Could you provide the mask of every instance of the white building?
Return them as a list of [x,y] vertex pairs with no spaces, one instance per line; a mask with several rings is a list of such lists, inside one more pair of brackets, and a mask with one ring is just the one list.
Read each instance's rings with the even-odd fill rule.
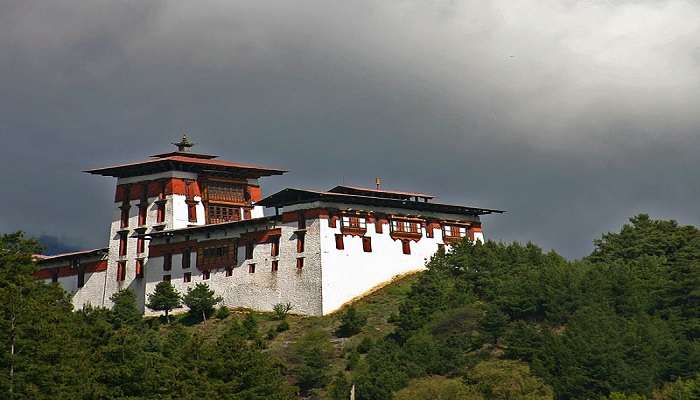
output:
[[398,275],[424,268],[425,262],[438,250],[464,238],[483,241],[480,216],[503,211],[435,203],[431,195],[344,186],[338,186],[326,192],[297,189],[286,189],[262,199],[259,178],[282,174],[287,171],[218,160],[215,156],[190,153],[191,144],[184,136],[177,151],[153,156],[148,160],[92,170],[86,172],[117,178],[114,212],[108,248],[40,258],[37,277],[59,283],[73,295],[74,305],[79,308],[86,304],[110,307],[110,295],[127,287],[135,293],[145,313],[152,313],[143,304],[159,282],[169,280],[181,293],[200,282],[205,282],[224,299],[224,305],[268,311],[277,303],[291,303],[295,312],[312,315],[327,314]]

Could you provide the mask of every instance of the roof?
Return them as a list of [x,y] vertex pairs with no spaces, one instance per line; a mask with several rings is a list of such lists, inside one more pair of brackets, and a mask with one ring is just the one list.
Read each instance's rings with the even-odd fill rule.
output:
[[212,224],[200,225],[183,228],[173,229],[168,230],[156,231],[145,234],[145,236],[157,237],[166,236],[183,233],[194,233],[201,230],[214,229],[222,229],[236,227],[241,227],[258,223],[267,223],[279,219],[279,216],[267,216],[265,217],[255,218],[244,220],[235,221]]
[[361,187],[338,185],[327,192],[359,195],[364,196],[381,197],[388,198],[409,199],[413,197],[417,197],[425,199],[433,199],[435,196],[429,194],[414,192],[393,191],[389,190],[366,188]]
[[173,170],[196,172],[206,171],[240,175],[248,177],[258,177],[284,174],[286,170],[213,159],[218,156],[182,152],[172,152],[151,156],[151,159],[83,171],[92,174],[105,176],[122,177],[137,176]]
[[340,193],[315,191],[309,190],[291,188],[287,188],[256,202],[256,205],[260,205],[268,207],[281,207],[318,201],[336,202],[350,204],[381,206],[423,211],[427,211],[456,214],[477,215],[482,215],[494,213],[502,213],[505,211],[500,210],[466,206],[435,203],[371,196],[365,196]]
[[36,255],[35,258],[37,261],[37,263],[45,263],[63,260],[68,259],[72,259],[77,257],[100,256],[104,255],[108,252],[108,248],[100,248],[98,249],[93,249],[74,252],[58,254],[49,256],[45,255]]

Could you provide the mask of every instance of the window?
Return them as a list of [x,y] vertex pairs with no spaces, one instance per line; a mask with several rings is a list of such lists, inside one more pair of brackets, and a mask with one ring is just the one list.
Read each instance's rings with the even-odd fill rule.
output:
[[426,236],[429,238],[433,238],[434,236],[434,228],[432,224],[431,223],[427,223],[426,226]]
[[392,230],[395,232],[420,233],[420,223],[416,222],[404,221],[400,221],[392,220]]
[[371,237],[363,237],[362,240],[363,248],[364,252],[372,252]]
[[344,239],[343,234],[337,234],[336,233],[335,238],[336,249],[341,250],[345,249],[344,248]]
[[127,232],[120,232],[119,235],[119,256],[126,256],[127,252]]
[[342,221],[342,225],[344,228],[361,229],[366,229],[366,219],[364,218],[359,217],[355,216],[343,216]]
[[215,247],[205,248],[203,251],[203,256],[206,258],[218,258],[226,256],[228,252],[228,246],[224,246],[220,247]]
[[306,219],[303,211],[300,211],[298,214],[298,229],[306,229]]
[[141,226],[146,225],[147,209],[147,204],[144,202],[140,204],[139,208],[138,221],[138,225]]
[[209,182],[207,185],[208,200],[213,201],[218,201],[232,203],[245,204],[246,202],[245,187],[240,184],[234,184],[222,182]]
[[187,200],[186,203],[187,203],[188,211],[188,221],[191,222],[197,222],[197,211],[196,209],[197,201],[191,200]]
[[408,240],[402,240],[402,248],[403,254],[411,254],[410,241]]
[[143,278],[144,276],[144,268],[143,259],[137,259],[135,263],[135,274],[136,278]]
[[140,254],[144,253],[145,249],[145,240],[142,235],[137,238],[137,253]]
[[183,281],[184,283],[188,283],[191,282],[191,273],[189,272],[185,272],[183,276]]
[[274,260],[272,261],[271,272],[277,272],[278,270],[279,261],[278,260]]
[[184,250],[182,253],[182,269],[189,269],[191,265],[191,252],[188,248],[188,250]]
[[78,288],[80,288],[84,287],[85,279],[85,272],[83,268],[78,268],[77,285]]
[[251,208],[244,208],[243,211],[243,219],[248,220],[252,218]]
[[375,232],[379,234],[383,233],[383,224],[381,219],[377,218],[375,222]]
[[207,271],[203,271],[202,276],[203,280],[209,280],[210,278],[210,271],[206,270]]
[[467,228],[463,226],[453,225],[444,225],[444,232],[445,236],[450,237],[466,237],[467,235]]
[[157,202],[157,223],[164,223],[165,221],[165,200],[161,200]]
[[172,254],[165,254],[163,260],[163,270],[166,271],[170,271],[172,268]]
[[126,272],[126,262],[122,261],[117,263],[117,275],[116,279],[119,283],[120,282],[125,280]]
[[253,257],[254,247],[254,243],[247,243],[245,249],[245,259],[248,260],[252,259]]
[[163,275],[162,281],[166,282],[170,282],[171,280],[171,275]]
[[255,273],[255,265],[256,264],[253,263],[249,264],[248,268],[248,272],[251,273]]
[[231,277],[233,272],[233,268],[231,266],[227,266],[225,269],[225,276],[227,277]]
[[53,283],[57,283],[58,282],[59,274],[59,270],[58,268],[54,268],[52,271],[52,276],[51,278]]
[[211,224],[227,222],[235,221],[239,221],[241,218],[240,207],[220,205],[209,205],[208,210],[209,223]]
[[298,271],[301,271],[303,269],[304,263],[304,258],[302,257],[300,257],[296,259],[296,267]]
[[337,224],[336,226],[337,219],[335,216],[329,215],[328,224],[329,227],[332,228],[336,228]]
[[301,253],[304,252],[305,239],[305,235],[303,233],[299,232],[297,232],[297,253]]
[[121,208],[121,228],[124,228],[129,226],[129,206],[124,204]]
[[279,256],[279,246],[280,240],[279,236],[274,236],[276,237],[271,238],[270,242],[271,244],[271,256],[276,257],[274,256]]

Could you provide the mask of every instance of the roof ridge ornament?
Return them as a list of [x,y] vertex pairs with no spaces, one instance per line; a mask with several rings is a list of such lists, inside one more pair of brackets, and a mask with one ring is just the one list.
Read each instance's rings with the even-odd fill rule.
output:
[[189,152],[191,148],[195,145],[187,136],[186,133],[184,133],[180,142],[176,142],[170,143],[176,146],[178,150],[176,151],[181,152]]

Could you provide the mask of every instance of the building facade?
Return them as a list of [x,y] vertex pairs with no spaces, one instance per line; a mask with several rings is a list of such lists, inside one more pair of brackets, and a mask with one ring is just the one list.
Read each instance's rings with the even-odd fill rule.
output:
[[277,303],[290,303],[297,314],[325,315],[396,276],[424,268],[427,259],[440,250],[464,239],[483,241],[480,216],[503,211],[434,203],[432,195],[342,186],[325,191],[286,189],[263,199],[260,178],[284,174],[284,170],[223,161],[214,156],[190,153],[191,144],[184,136],[176,152],[155,155],[144,161],[91,170],[86,172],[118,178],[108,248],[39,258],[37,278],[59,283],[73,294],[73,302],[77,309],[87,304],[110,307],[109,297],[119,290],[128,288],[134,292],[144,313],[153,313],[145,306],[147,297],[160,281],[169,280],[182,294],[199,282],[207,283],[223,300],[223,305],[269,311]]

